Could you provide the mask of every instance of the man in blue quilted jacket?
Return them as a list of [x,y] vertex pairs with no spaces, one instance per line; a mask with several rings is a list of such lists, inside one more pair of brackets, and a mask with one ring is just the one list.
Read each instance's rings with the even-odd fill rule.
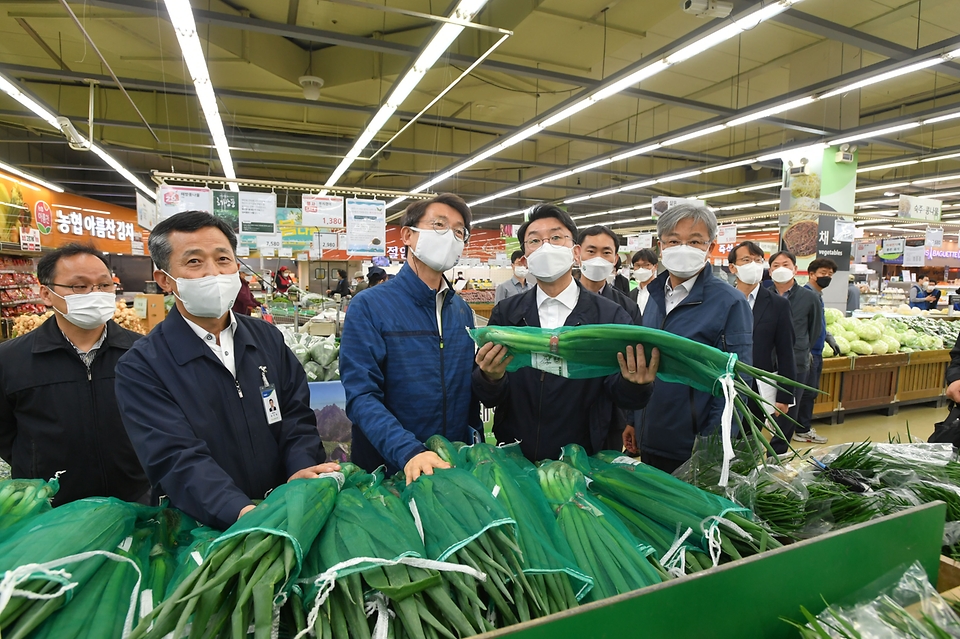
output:
[[355,297],[347,312],[341,341],[340,370],[347,401],[346,412],[353,424],[352,461],[369,472],[384,463],[389,474],[403,469],[408,483],[423,474],[432,474],[434,469],[449,467],[434,453],[427,450],[423,443],[433,434],[442,434],[450,440],[472,442],[476,430],[481,428],[478,401],[472,396],[471,383],[475,346],[466,329],[474,327],[472,309],[456,294],[443,274],[456,264],[469,237],[471,213],[465,202],[454,194],[444,194],[409,205],[401,217],[401,238],[407,249],[407,261],[394,278]]

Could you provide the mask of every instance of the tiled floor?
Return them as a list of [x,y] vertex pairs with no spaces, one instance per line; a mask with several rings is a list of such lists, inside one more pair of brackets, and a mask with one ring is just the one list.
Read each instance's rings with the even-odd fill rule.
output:
[[907,442],[907,426],[913,438],[925,440],[933,432],[934,424],[945,419],[949,411],[945,408],[935,408],[927,406],[910,406],[901,408],[898,414],[888,417],[880,413],[860,413],[846,416],[843,424],[831,425],[827,422],[814,422],[814,427],[818,434],[827,437],[830,444],[865,441],[886,442],[890,436],[900,434],[902,441]]

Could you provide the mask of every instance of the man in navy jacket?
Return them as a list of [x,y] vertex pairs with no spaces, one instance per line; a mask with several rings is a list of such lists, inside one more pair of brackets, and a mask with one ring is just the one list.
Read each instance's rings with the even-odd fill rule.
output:
[[[156,495],[168,495],[171,504],[209,526],[224,530],[255,506],[252,502],[288,480],[314,477],[340,468],[337,464],[324,464],[325,456],[310,403],[305,373],[276,328],[261,320],[231,313],[240,283],[235,253],[237,239],[231,227],[219,218],[203,212],[183,212],[159,222],[149,237],[149,249],[157,268],[153,276],[162,289],[177,296],[176,305],[165,320],[124,355],[117,364],[117,398],[124,424]],[[280,410],[270,410],[270,400]]]
[[[658,218],[657,225],[661,254],[660,262],[666,269],[648,287],[650,296],[643,313],[643,325],[667,331],[735,354],[745,363],[752,363],[752,336],[753,320],[750,308],[744,296],[728,284],[713,276],[707,261],[716,242],[717,224],[715,215],[707,207],[682,204],[669,209]],[[642,461],[671,473],[690,457],[696,437],[719,428],[725,399],[679,384],[657,380],[649,403],[635,422],[634,429],[640,429],[639,445]],[[624,444],[631,443],[627,436],[634,436],[629,427],[624,434]]]
[[455,294],[442,273],[454,267],[469,237],[470,210],[462,199],[452,194],[442,194],[432,199],[416,202],[405,210],[401,219],[401,239],[407,247],[407,262],[396,277],[355,297],[345,318],[340,355],[340,370],[347,401],[346,412],[353,424],[352,461],[369,472],[384,463],[389,473],[404,470],[408,483],[423,474],[432,474],[434,469],[450,467],[423,444],[431,436],[440,433],[452,441],[472,442],[474,429],[481,429],[478,403],[471,397],[470,378],[475,345],[465,329],[474,327],[473,314],[466,302]]
[[[506,367],[512,359],[505,347],[489,343],[479,349],[476,359],[479,366],[473,373],[473,389],[484,405],[495,407],[494,433],[500,442],[519,441],[522,453],[532,461],[558,457],[564,444],[580,444],[591,454],[609,446],[609,441],[618,442],[624,421],[618,408],[633,410],[644,407],[649,399],[659,360],[659,352],[654,348],[648,367],[641,346],[627,347],[626,355],[617,354],[621,372],[604,378],[569,379],[550,371],[561,371],[547,362],[542,370],[526,367],[507,374]],[[524,251],[529,272],[538,282],[534,289],[502,301],[493,310],[488,325],[552,328],[593,324],[632,324],[631,317],[617,304],[586,289],[571,276],[573,262],[580,257],[580,247],[574,245],[578,232],[575,224],[566,212],[553,205],[537,205],[517,234]]]

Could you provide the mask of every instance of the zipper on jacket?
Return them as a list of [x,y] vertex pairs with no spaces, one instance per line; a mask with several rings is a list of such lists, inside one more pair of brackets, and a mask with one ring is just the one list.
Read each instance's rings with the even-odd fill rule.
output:
[[238,380],[236,379],[235,378],[235,383],[238,394],[240,398],[243,398],[243,394]]
[[542,423],[542,410],[543,388],[546,372],[541,372],[540,385],[540,389],[538,401],[537,420],[537,432],[534,456],[536,459],[540,459],[539,452],[540,439]]
[[437,312],[437,317],[439,341],[439,353],[441,380],[442,402],[442,433],[446,438],[447,432],[447,399],[444,360],[444,345],[442,331],[442,314],[443,308],[449,295],[445,293],[440,308]]
[[[99,434],[96,426],[94,426],[93,431],[97,457],[103,489],[107,490],[108,484],[102,452],[102,447],[99,440]],[[85,365],[86,367],[92,406],[92,410],[94,417],[98,414],[96,393],[92,379],[92,367],[93,361],[89,366]],[[94,362],[96,359],[97,352],[94,356]]]

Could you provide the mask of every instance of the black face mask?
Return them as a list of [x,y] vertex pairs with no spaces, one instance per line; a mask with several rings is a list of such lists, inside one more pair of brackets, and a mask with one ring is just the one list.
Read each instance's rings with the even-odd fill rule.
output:
[[832,280],[832,277],[817,277],[816,280],[816,284],[822,289],[827,288],[830,284]]

